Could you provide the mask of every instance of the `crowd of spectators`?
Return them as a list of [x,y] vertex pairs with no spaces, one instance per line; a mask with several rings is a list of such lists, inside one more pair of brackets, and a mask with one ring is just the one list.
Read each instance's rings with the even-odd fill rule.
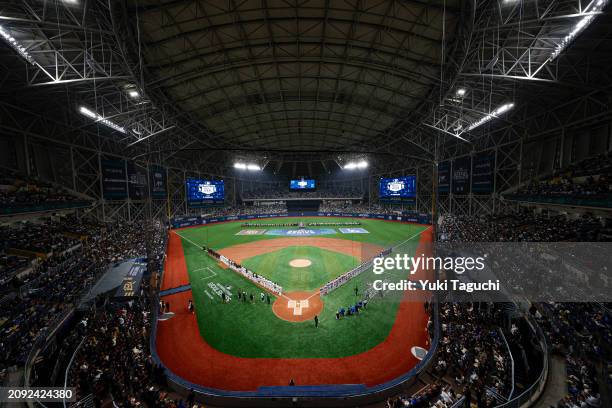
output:
[[386,404],[388,408],[423,408],[427,407],[438,408],[449,408],[461,398],[461,393],[456,393],[451,386],[438,383],[434,383],[427,386],[422,390],[412,395],[405,395],[403,394],[388,398]]
[[221,207],[213,207],[203,208],[199,210],[199,214],[185,215],[180,217],[176,217],[174,221],[186,220],[195,217],[210,218],[249,215],[264,214],[287,214],[287,207],[283,201],[270,204],[250,205],[225,206]]
[[[101,405],[112,402],[117,407],[133,407],[137,406],[160,407],[176,407],[178,402],[164,390],[165,378],[162,367],[156,365],[148,350],[150,325],[150,304],[148,284],[144,280],[139,295],[131,301],[119,304],[108,302],[101,308],[92,310],[84,317],[79,325],[84,341],[76,356],[69,373],[71,383],[76,387],[78,400],[90,394]],[[193,406],[193,399],[188,406]]]
[[[547,337],[552,352],[561,354],[566,359],[567,383],[567,395],[556,405],[561,408],[600,407],[600,396],[596,364],[612,360],[612,316],[609,311],[609,305],[592,302],[559,302],[550,300],[546,302],[532,301],[531,312]],[[492,242],[496,241],[551,242],[579,242],[592,241],[594,245],[600,245],[593,241],[610,241],[611,234],[608,220],[602,220],[586,215],[576,218],[569,218],[562,215],[550,217],[539,216],[527,211],[483,217],[462,217],[445,215],[440,219],[439,228],[441,240],[456,242]],[[553,274],[545,268],[530,267],[529,271],[518,270],[525,267],[525,260],[517,259],[504,261],[505,268],[511,268],[514,274],[518,277],[516,281],[509,281],[508,285],[524,289],[532,280],[537,278],[541,289],[556,290],[555,296],[560,296],[560,287],[558,283],[560,266],[556,267]],[[572,288],[577,292],[584,287],[584,282],[578,282],[574,285],[570,276],[565,276],[563,287]],[[602,248],[602,256],[606,257],[605,248]]]
[[581,242],[590,241],[609,241],[612,237],[612,227],[609,220],[602,221],[590,215],[584,215],[577,218],[570,218],[565,215],[557,215],[553,216],[537,215],[530,211],[525,210],[518,212],[512,212],[490,216],[458,216],[446,214],[442,216],[439,224],[440,240],[452,242],[546,242],[575,241]]
[[68,207],[75,204],[87,204],[87,200],[77,197],[66,190],[52,185],[32,177],[27,177],[8,171],[3,171],[4,175],[0,179],[0,208],[6,211],[12,210],[27,211],[35,207],[43,205],[54,209],[61,208],[63,203]]
[[[163,248],[156,251],[147,251],[145,235],[143,226],[136,223],[105,224],[82,221],[72,216],[67,216],[60,219],[48,220],[35,224],[29,223],[16,226],[18,232],[12,231],[10,227],[4,230],[0,242],[3,247],[10,247],[19,241],[20,233],[26,234],[35,244],[34,248],[51,248],[51,251],[35,258],[33,270],[24,276],[16,276],[10,281],[5,283],[8,289],[0,299],[0,384],[7,374],[10,367],[19,367],[23,366],[36,338],[60,319],[77,304],[81,297],[92,285],[107,265],[125,259],[144,256],[151,252],[153,259],[159,261],[163,255]],[[163,241],[164,226],[158,223],[150,227],[155,230],[152,241],[159,243]],[[78,233],[79,238],[69,238],[69,243],[59,240],[63,245],[56,245],[55,237],[47,241],[48,237],[65,236],[61,233],[73,234]],[[67,230],[60,233],[62,226]],[[23,241],[24,245],[29,241]]]
[[64,230],[64,226],[56,220],[47,219],[34,222],[23,222],[7,226],[0,227],[0,294],[5,285],[18,277],[22,280],[27,280],[26,272],[31,272],[41,268],[40,259],[45,259],[47,264],[59,261],[61,257],[66,251],[79,248],[82,242],[73,235]]
[[34,285],[27,290],[16,295],[5,298],[0,311],[0,362],[0,380],[10,366],[23,366],[34,342],[40,332],[46,328],[72,306],[76,295],[93,281],[95,272],[90,261],[81,258],[77,255],[62,263],[62,268],[53,272],[43,270],[38,274]]
[[241,198],[250,200],[257,199],[289,199],[312,198],[344,198],[361,199],[364,194],[363,190],[355,187],[347,186],[336,186],[332,187],[320,187],[315,190],[290,190],[287,188],[262,188],[240,192]]
[[22,250],[45,254],[61,252],[67,249],[79,244],[79,240],[72,236],[66,234],[63,223],[53,219],[33,222],[23,222],[6,226],[0,228],[0,246],[4,251],[15,250]]
[[[195,215],[187,215],[175,218],[176,221],[187,219],[199,216],[206,218],[255,215],[262,214],[288,214],[286,202],[281,199],[277,201],[271,202],[255,202],[251,205],[224,206],[218,207],[208,207],[199,209],[199,214]],[[350,200],[323,200],[318,209],[319,212],[371,213],[373,214],[396,215],[414,215],[414,210],[404,210],[402,206],[398,205],[374,203],[370,204],[362,203],[354,203]],[[308,211],[316,211],[316,209]]]
[[[469,393],[475,397],[479,405],[486,407],[495,405],[495,396],[509,397],[512,383],[510,364],[511,360],[510,351],[500,328],[502,310],[495,304],[485,304],[477,308],[473,303],[443,303],[439,305],[440,315],[440,341],[434,363],[434,371],[438,376],[451,378],[455,389],[465,390],[465,394]],[[433,330],[431,320],[428,325],[431,335]]]
[[599,385],[597,379],[596,362],[602,362],[612,357],[612,316],[607,309],[598,304],[592,303],[558,303],[551,302],[534,304],[534,313],[537,317],[537,321],[546,334],[552,347],[553,352],[563,355],[566,361],[567,383],[567,395],[557,404],[562,408],[582,407],[585,403],[591,407],[600,407],[600,400]]
[[283,202],[275,202],[277,203],[267,204],[252,205],[248,206],[246,205],[235,208],[238,215],[245,215],[268,214],[287,214],[287,205]]
[[6,252],[8,251],[4,250],[0,250],[0,287],[1,287],[10,280],[18,273],[34,265],[33,263],[29,258],[25,256],[21,256],[14,254],[10,254]]
[[385,205],[378,203],[367,204],[365,203],[353,203],[350,201],[334,200],[322,201],[318,211],[325,212],[335,212],[358,213],[366,213],[392,215],[400,215],[405,213],[400,206],[389,205]]
[[548,177],[534,180],[527,185],[517,190],[514,194],[520,196],[543,197],[595,198],[608,198],[612,197],[612,153],[608,152],[599,155],[596,157],[587,159],[557,171]]

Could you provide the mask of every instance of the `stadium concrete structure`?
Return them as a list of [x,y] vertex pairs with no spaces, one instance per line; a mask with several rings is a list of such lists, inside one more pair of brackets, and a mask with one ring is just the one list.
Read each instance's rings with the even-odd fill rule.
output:
[[[52,387],[64,397],[20,394],[0,400],[22,406],[126,407],[273,406],[464,407],[612,407],[612,299],[588,293],[572,303],[554,297],[588,287],[612,294],[608,240],[612,241],[612,15],[609,0],[349,0],[345,1],[55,0],[0,0],[0,243],[0,386],[15,390]],[[373,273],[375,259],[396,256],[431,257],[441,252],[440,243],[492,242],[581,242],[597,255],[586,261],[549,246],[541,259],[531,251],[501,258],[517,274],[494,302],[453,291],[430,291],[422,283],[416,292],[379,290],[375,283],[457,278],[476,282],[481,277],[427,266]],[[551,298],[527,295],[530,283]],[[451,259],[464,254],[452,246]]]

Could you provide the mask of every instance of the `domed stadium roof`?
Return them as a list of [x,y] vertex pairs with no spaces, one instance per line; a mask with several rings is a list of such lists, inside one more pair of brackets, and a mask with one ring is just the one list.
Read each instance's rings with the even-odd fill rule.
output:
[[179,1],[162,2],[134,0],[128,10],[133,30],[140,29],[140,44],[148,89],[159,88],[180,110],[191,114],[205,125],[224,146],[265,149],[308,150],[339,150],[366,146],[377,136],[420,121],[426,108],[431,108],[430,93],[438,86],[444,46],[450,47],[455,37],[460,11],[460,1],[329,1],[323,0],[296,2],[275,1],[209,2]]
[[[0,44],[3,101],[18,92],[25,105],[48,118],[64,118],[79,131],[64,132],[70,143],[85,142],[93,148],[154,160],[191,160],[195,166],[227,165],[231,158],[250,155],[264,162],[339,161],[344,156],[365,154],[383,157],[392,155],[422,163],[493,146],[526,135],[541,135],[561,120],[570,124],[578,111],[597,116],[611,76],[610,14],[604,11],[608,1],[583,4],[578,0],[553,2],[421,0],[271,1],[128,0],[121,2],[87,1],[47,3],[34,1],[10,2],[0,8],[0,22],[4,39]],[[20,128],[39,124],[22,123]]]

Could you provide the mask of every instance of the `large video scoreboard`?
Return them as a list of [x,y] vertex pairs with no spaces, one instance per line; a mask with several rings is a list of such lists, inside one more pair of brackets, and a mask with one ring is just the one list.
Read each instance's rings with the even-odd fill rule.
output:
[[225,199],[224,184],[224,180],[217,180],[187,179],[186,182],[186,192],[187,200],[190,206],[195,206],[213,204],[223,204]]
[[314,190],[316,185],[315,180],[311,179],[301,179],[297,180],[290,180],[290,189],[293,190]]
[[390,178],[381,178],[380,181],[379,195],[381,199],[412,199],[416,197],[416,176],[404,176],[406,177]]

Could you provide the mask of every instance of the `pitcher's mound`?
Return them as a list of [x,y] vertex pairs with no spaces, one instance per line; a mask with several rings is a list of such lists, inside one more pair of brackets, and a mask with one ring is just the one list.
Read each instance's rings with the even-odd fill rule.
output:
[[302,268],[311,266],[312,262],[310,260],[306,259],[294,259],[290,261],[289,264],[291,267]]

